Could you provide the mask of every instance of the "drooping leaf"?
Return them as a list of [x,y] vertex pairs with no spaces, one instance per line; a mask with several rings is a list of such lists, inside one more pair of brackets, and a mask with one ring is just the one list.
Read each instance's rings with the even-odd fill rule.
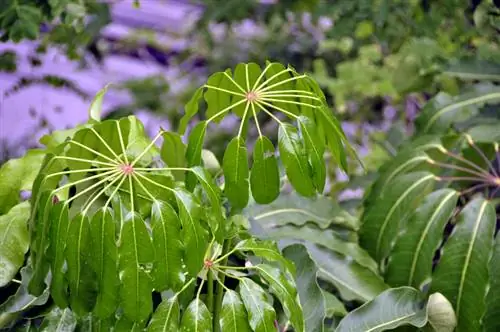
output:
[[134,213],[125,220],[121,231],[119,253],[119,272],[122,285],[120,289],[121,303],[126,317],[133,322],[140,322],[146,319],[152,311],[153,306],[152,299],[152,283],[151,278],[146,271],[150,270],[155,258],[155,254],[153,246],[145,224],[141,217]]
[[[222,193],[220,189],[212,178],[208,171],[201,167],[193,167],[192,170],[205,192],[210,202],[210,206],[217,220],[222,220],[223,216],[222,207],[221,209],[222,204],[221,199]],[[218,224],[214,226],[212,231],[215,233],[217,230]]]
[[247,314],[243,303],[238,293],[232,290],[227,290],[224,295],[221,309],[220,318],[220,325],[221,331],[237,331],[248,332],[252,331],[249,325]]
[[185,109],[185,113],[183,117],[181,119],[179,125],[178,132],[183,135],[185,131],[191,118],[198,113],[199,106],[199,102],[202,97],[203,93],[204,87],[199,87],[193,95],[189,102],[186,104]]
[[212,332],[212,316],[210,312],[203,301],[196,297],[189,305],[184,312],[181,320],[180,331],[191,332]]
[[402,222],[406,220],[418,204],[434,183],[435,176],[431,173],[423,172],[414,172],[396,178],[388,184],[392,189],[384,195],[367,209],[363,215],[360,236],[360,244],[379,262],[386,258],[391,248],[393,240],[399,232],[399,227]]
[[[166,166],[174,168],[181,167],[186,167],[186,146],[183,142],[180,135],[174,132],[166,132],[162,134],[163,138],[163,142],[160,153],[162,160],[168,165]],[[180,171],[172,171],[176,179],[181,181],[184,180],[184,172]]]
[[73,332],[76,326],[77,322],[76,318],[73,312],[69,308],[64,309],[60,309],[56,307],[52,310],[46,315],[40,328],[40,331],[47,332]]
[[255,143],[253,155],[253,165],[251,170],[250,179],[252,195],[256,202],[260,204],[268,204],[275,200],[278,196],[280,191],[280,179],[278,165],[273,144],[266,136],[260,136]]
[[97,278],[97,288],[98,290],[96,303],[93,312],[98,318],[103,319],[107,318],[114,313],[117,305],[118,299],[117,295],[119,282],[118,273],[118,255],[115,237],[115,222],[109,210],[100,210],[93,216],[90,226],[90,231],[92,244],[91,249],[91,264]]
[[19,269],[23,264],[24,260],[24,256],[29,247],[29,238],[27,222],[30,214],[30,206],[29,202],[23,202],[11,208],[7,214],[0,216],[0,287],[7,285],[17,273]]
[[382,278],[371,270],[360,265],[351,259],[338,254],[316,245],[308,244],[306,246],[312,258],[315,262],[319,271],[319,277],[333,284],[339,291],[343,299],[348,301],[355,300],[363,302],[370,301],[389,287],[383,282]]
[[312,172],[312,178],[317,191],[323,193],[326,179],[326,167],[323,156],[325,151],[324,141],[320,138],[316,124],[310,119],[304,116],[300,116],[298,120],[300,127],[301,136],[304,138],[305,146],[308,156]]
[[91,311],[94,306],[96,298],[96,290],[97,286],[91,263],[92,258],[91,253],[91,245],[90,224],[88,218],[80,214],[73,218],[70,222],[68,233],[66,251],[65,250],[68,274],[70,301],[71,310],[78,315],[83,315]]
[[496,222],[496,213],[492,204],[481,198],[476,198],[467,204],[460,214],[454,231],[443,248],[441,258],[434,273],[431,285],[431,292],[439,292],[452,302],[457,316],[457,331],[479,331],[481,319],[485,311],[485,298],[488,282],[488,266],[490,254],[493,248],[493,238]]
[[352,331],[371,331],[375,332],[380,331],[390,330],[403,325],[412,325],[416,327],[423,327],[427,322],[427,316],[426,307],[422,305],[424,301],[422,294],[417,290],[410,287],[400,287],[386,290],[371,301],[352,311],[342,319],[335,332]]
[[442,234],[447,223],[454,211],[458,198],[458,193],[450,189],[442,189],[427,196],[426,198],[416,211],[409,221],[404,234],[399,236],[389,260],[386,276],[386,281],[394,287],[408,285],[412,286],[416,288],[420,288],[424,282],[429,280],[431,276],[434,256],[442,241]]
[[[188,144],[186,150],[186,159],[188,167],[199,166],[202,162],[202,153],[203,143],[205,136],[207,126],[206,122],[202,121],[197,124],[191,131],[188,140]],[[188,172],[186,175],[186,186],[188,190],[192,191],[195,187],[196,179],[195,175]]]
[[489,265],[489,289],[486,298],[486,311],[482,321],[483,321],[484,331],[488,332],[492,332],[500,330],[500,321],[498,318],[500,314],[500,293],[497,291],[500,284],[500,236],[497,235],[495,241],[493,252]]
[[169,299],[162,301],[156,310],[152,317],[147,329],[148,332],[172,332],[179,331],[180,313],[179,303],[176,296]]
[[273,241],[260,241],[252,238],[241,241],[237,244],[234,249],[244,252],[250,251],[256,256],[264,258],[269,261],[281,263],[283,267],[286,267],[290,272],[294,273],[295,270],[292,264],[286,259],[282,256],[275,242]]
[[244,140],[239,137],[234,137],[229,143],[224,154],[223,163],[224,178],[225,182],[224,187],[224,192],[234,208],[243,208],[247,205],[249,198],[249,186],[248,155]]
[[338,120],[333,115],[330,109],[326,107],[317,107],[318,123],[324,128],[323,130],[326,137],[327,145],[335,162],[346,172],[348,171],[347,160],[345,150],[346,148],[352,156],[359,160],[359,158],[354,150],[349,144]]
[[276,330],[274,323],[276,319],[276,313],[272,305],[268,301],[266,292],[256,283],[250,279],[246,278],[242,278],[239,285],[239,292],[247,312],[248,313],[249,323],[254,332],[275,332]]
[[305,316],[305,331],[316,332],[323,332],[323,321],[326,315],[325,300],[323,293],[317,282],[317,268],[306,249],[304,246],[298,244],[286,247],[283,251],[284,256],[293,262],[296,268],[296,274],[295,281],[301,304],[304,318]]
[[306,156],[306,152],[296,128],[289,124],[285,123],[279,127],[278,142],[280,155],[285,168],[288,179],[296,191],[303,196],[309,197],[313,196],[316,192],[313,182],[311,170]]
[[22,158],[16,159],[12,159],[3,164],[0,169],[0,181],[1,185],[0,190],[0,215],[6,214],[11,208],[20,202],[20,190],[30,190],[33,182],[41,165],[44,158],[44,152],[41,150],[29,150]]
[[312,222],[320,228],[325,229],[331,225],[340,226],[353,230],[357,230],[358,226],[358,220],[342,209],[335,201],[328,197],[324,196],[318,196],[314,198],[309,198],[298,195],[292,192],[288,194],[282,194],[273,202],[269,204],[250,204],[244,211],[244,215],[257,222],[266,229],[287,224],[293,224],[298,226],[302,226],[308,222]]
[[154,287],[158,291],[163,291],[169,289],[178,290],[182,283],[181,275],[182,273],[182,266],[183,246],[180,235],[181,231],[181,223],[179,218],[174,209],[169,204],[159,201],[155,201],[152,206],[151,218],[152,236],[153,243],[155,250],[155,260],[153,266],[152,275]]

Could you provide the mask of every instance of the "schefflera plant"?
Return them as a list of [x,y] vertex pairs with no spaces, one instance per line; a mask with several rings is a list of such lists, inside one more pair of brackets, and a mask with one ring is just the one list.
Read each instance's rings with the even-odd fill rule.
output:
[[[179,131],[184,132],[190,119],[199,112],[199,102],[203,99],[206,106],[205,118],[193,127],[189,136],[186,157],[189,167],[202,165],[202,149],[204,138],[210,123],[219,122],[231,113],[241,119],[236,135],[228,144],[223,158],[224,192],[234,209],[244,208],[248,203],[251,191],[254,200],[260,204],[268,204],[276,199],[280,191],[280,174],[274,146],[270,139],[262,134],[257,114],[262,111],[278,124],[278,150],[288,180],[296,191],[303,196],[310,197],[323,192],[327,173],[324,155],[327,146],[334,162],[347,172],[346,151],[356,157],[338,121],[327,106],[325,96],[316,82],[305,74],[299,74],[290,66],[286,68],[280,63],[267,62],[264,68],[254,63],[238,64],[233,73],[230,69],[211,75],[206,84],[198,89],[186,106],[186,114],[181,120]],[[253,164],[250,171],[248,166],[247,133],[248,126],[254,122],[258,135],[253,152]],[[193,187],[194,175],[188,175],[188,186]],[[280,119],[279,114],[284,115],[289,121]]]
[[[39,295],[48,287],[54,303],[61,308],[70,308],[74,314],[97,329],[103,329],[163,331],[275,331],[279,313],[272,301],[277,300],[294,331],[306,331],[301,302],[296,289],[294,265],[283,257],[274,242],[257,240],[245,232],[248,226],[236,212],[248,202],[248,164],[243,130],[248,124],[248,110],[255,114],[258,108],[277,120],[280,126],[279,146],[288,177],[299,193],[308,196],[322,190],[325,180],[323,157],[325,144],[329,144],[340,164],[345,166],[345,137],[338,123],[325,106],[323,96],[313,81],[277,64],[268,64],[262,72],[250,63],[236,67],[234,76],[228,71],[213,76],[188,105],[183,127],[195,112],[193,107],[207,86],[215,86],[212,90],[230,95],[230,105],[213,103],[209,94],[208,120],[194,126],[186,147],[178,133],[161,131],[151,140],[145,135],[143,125],[134,117],[102,121],[92,120],[48,153],[33,186],[30,224],[31,238],[30,261],[33,272],[28,288],[31,294]],[[224,193],[208,170],[202,166],[202,144],[207,124],[223,116],[230,110],[238,114],[239,105],[244,105],[238,136],[228,144],[223,163],[224,177]],[[260,135],[257,142],[252,173],[261,176],[260,191],[252,189],[253,195],[258,202],[272,202],[280,188],[272,181],[279,181],[277,163],[271,141]],[[252,90],[254,97],[234,101],[234,92],[243,83],[261,88]],[[277,109],[297,121],[299,129],[280,120],[273,114]],[[213,81],[222,75],[235,86],[227,88]],[[229,258],[235,255],[243,259],[244,265],[232,264]],[[279,91],[271,98],[263,98],[265,91]],[[156,144],[161,137],[164,143],[159,149]],[[161,295],[161,302],[152,300]]]

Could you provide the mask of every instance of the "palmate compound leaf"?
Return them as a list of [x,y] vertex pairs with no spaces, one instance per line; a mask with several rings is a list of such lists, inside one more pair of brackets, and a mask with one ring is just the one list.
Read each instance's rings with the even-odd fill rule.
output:
[[[303,196],[312,196],[317,192],[322,192],[325,184],[326,172],[322,161],[325,145],[329,148],[335,162],[341,166],[343,170],[347,170],[346,150],[355,157],[357,157],[350,146],[340,124],[326,105],[326,100],[317,83],[305,75],[300,75],[291,67],[286,68],[281,64],[267,62],[263,69],[254,63],[236,65],[233,75],[230,70],[213,74],[204,86],[198,89],[186,106],[185,115],[182,119],[180,130],[183,134],[190,119],[199,112],[199,101],[204,100],[207,106],[206,119],[195,126],[191,132],[186,154],[189,166],[201,164],[201,151],[200,140],[210,122],[218,122],[231,112],[242,118],[236,137],[229,143],[224,160],[225,190],[232,205],[238,208],[244,208],[248,202],[248,163],[243,145],[248,125],[254,121],[260,137],[263,137],[257,117],[257,112],[263,112],[280,126],[279,150],[288,177],[293,187]],[[271,190],[265,196],[257,185],[257,178],[251,179],[252,191],[255,200],[263,203],[272,201],[276,194],[276,173],[273,159],[269,160],[266,173],[272,176]],[[263,154],[259,149],[272,153],[269,144],[264,143],[265,139],[261,138],[261,145],[256,145],[255,170],[256,177],[264,166],[260,158]],[[280,114],[295,122],[294,126],[276,115]]]
[[[30,293],[39,294],[44,291],[49,269],[52,276],[51,288],[56,304],[61,307],[69,305],[71,310],[80,316],[92,312],[98,317],[106,317],[113,314],[120,306],[126,320],[139,327],[150,316],[152,309],[152,292],[155,287],[163,288],[180,283],[186,272],[196,275],[203,267],[203,255],[208,244],[208,232],[199,220],[202,202],[191,192],[176,187],[169,168],[151,168],[154,160],[158,160],[159,152],[154,143],[163,135],[162,131],[152,141],[146,137],[142,124],[133,116],[118,121],[112,120],[90,124],[77,131],[72,138],[58,146],[52,147],[44,160],[42,168],[33,185],[32,211],[30,223],[31,239],[31,263],[34,273],[29,286]],[[169,226],[176,225],[178,232],[171,244],[183,242],[189,250],[182,258],[187,268],[187,272],[182,264],[176,264],[177,274],[160,283],[159,279],[169,272],[165,270],[157,271],[157,261],[165,257],[155,254],[155,246],[161,251],[165,244],[162,230],[161,213],[152,213],[159,196],[174,208],[179,220],[169,219]],[[200,187],[206,190],[209,197],[214,198],[215,189],[209,186],[211,179],[199,172]]]
[[493,247],[493,239],[496,223],[496,214],[493,204],[482,198],[478,197],[468,203],[459,215],[453,232],[443,248],[440,260],[433,275],[431,286],[431,292],[440,292],[453,304],[457,318],[457,331],[481,331],[481,320],[485,312],[485,297],[487,293],[489,275],[488,266]]

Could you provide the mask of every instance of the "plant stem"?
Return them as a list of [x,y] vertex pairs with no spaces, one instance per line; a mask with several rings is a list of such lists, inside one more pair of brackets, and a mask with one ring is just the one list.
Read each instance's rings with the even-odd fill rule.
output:
[[211,269],[208,269],[207,274],[208,279],[207,280],[207,306],[209,311],[213,314],[214,304],[214,288],[213,286],[214,282],[213,277],[213,273]]
[[[224,290],[223,286],[220,285],[224,283],[226,275],[222,274],[218,276],[220,283],[216,285],[216,292],[214,312],[213,327],[214,332],[220,332],[220,327],[219,322],[220,312],[222,305]],[[231,242],[229,239],[225,239],[223,245],[222,253],[224,254],[229,251],[229,249]],[[224,258],[222,265],[226,265],[228,260],[228,256]]]

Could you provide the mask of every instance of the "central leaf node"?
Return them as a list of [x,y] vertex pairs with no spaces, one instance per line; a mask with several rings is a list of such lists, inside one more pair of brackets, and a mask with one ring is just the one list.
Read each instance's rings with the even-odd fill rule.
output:
[[246,92],[246,97],[247,101],[252,102],[257,100],[259,96],[258,95],[256,92],[252,91],[251,91],[247,93]]
[[123,174],[127,175],[131,175],[134,171],[134,169],[132,165],[126,164],[122,164],[124,165],[120,165],[120,168],[123,173]]
[[204,265],[205,268],[210,269],[213,265],[213,261],[211,260],[205,260]]

